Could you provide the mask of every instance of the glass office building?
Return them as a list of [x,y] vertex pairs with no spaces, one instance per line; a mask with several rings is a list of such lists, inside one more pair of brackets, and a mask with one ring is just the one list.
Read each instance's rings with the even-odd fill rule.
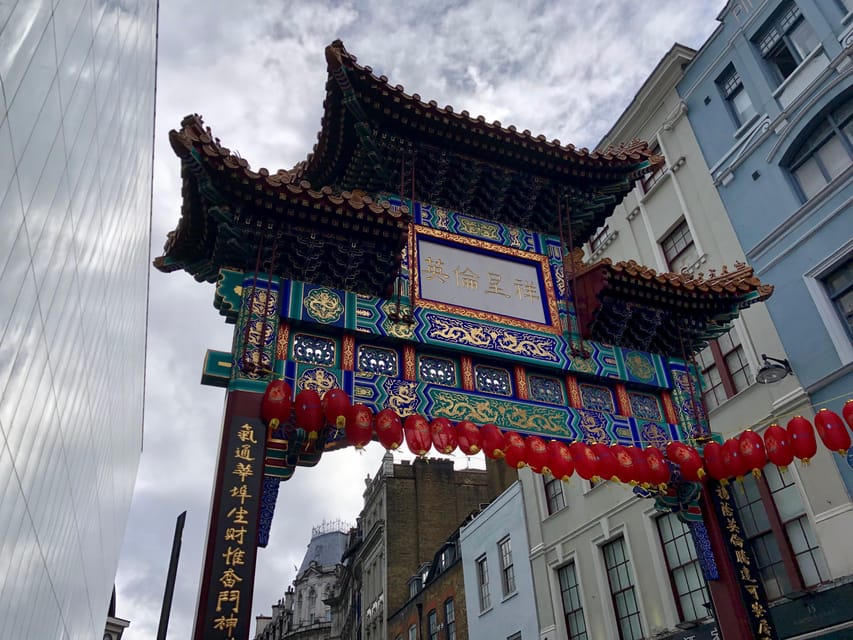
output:
[[141,450],[151,201],[157,0],[4,0],[0,2],[0,271],[0,638],[102,638]]

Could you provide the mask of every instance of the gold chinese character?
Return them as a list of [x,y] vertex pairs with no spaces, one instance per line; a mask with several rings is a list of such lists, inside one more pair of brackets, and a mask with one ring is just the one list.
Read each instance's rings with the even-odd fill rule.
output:
[[244,444],[237,447],[235,451],[235,458],[245,460],[250,462],[255,460],[251,455],[251,449],[248,444]]
[[506,298],[511,298],[512,296],[504,291],[500,286],[501,278],[501,274],[493,273],[489,272],[489,284],[486,293],[488,293],[500,295]]
[[227,632],[227,637],[231,639],[234,630],[238,623],[238,619],[232,613],[227,618],[224,616],[215,619],[213,627],[215,630]]
[[240,590],[229,590],[219,591],[216,608],[216,612],[221,612],[222,605],[229,602],[233,603],[232,609],[232,613],[239,613]]
[[758,602],[754,602],[751,606],[752,613],[758,618],[764,616],[767,610]]
[[457,287],[460,287],[473,290],[477,290],[479,285],[479,275],[474,272],[469,268],[461,270],[457,267],[454,271]]
[[250,424],[243,424],[237,434],[237,436],[241,442],[246,442],[254,444],[258,444],[255,438],[254,432]]
[[244,536],[247,530],[243,527],[237,528],[230,527],[225,530],[224,540],[229,541],[236,541],[240,545],[244,545]]
[[524,281],[520,279],[516,279],[514,282],[516,293],[519,299],[523,300],[528,299],[526,300],[534,301],[539,299],[539,294],[537,285],[531,281]]
[[253,476],[252,464],[244,463],[241,462],[236,464],[236,468],[232,473],[240,477],[242,482],[245,482],[247,477]]
[[232,589],[238,582],[242,582],[243,579],[239,577],[236,573],[233,568],[227,568],[223,573],[219,580],[227,589]]
[[749,565],[749,559],[744,549],[735,549],[735,553],[736,561],[740,564]]
[[749,593],[752,598],[757,600],[759,598],[757,585],[753,584],[744,585],[745,590]]
[[731,533],[739,533],[739,527],[737,521],[732,517],[728,517],[726,523],[726,529]]
[[245,551],[240,548],[232,548],[230,545],[222,555],[225,559],[225,564],[228,566],[240,566],[245,564]]
[[426,280],[436,279],[444,283],[448,280],[449,276],[444,270],[444,264],[442,259],[434,259],[428,256],[425,261],[426,267],[424,274]]
[[244,484],[239,487],[232,487],[230,491],[230,496],[233,497],[239,498],[241,506],[243,505],[245,500],[252,497],[248,492],[248,487]]
[[726,502],[722,502],[720,506],[722,515],[727,518],[733,516],[733,510],[730,505],[730,504]]
[[227,517],[232,519],[232,524],[242,524],[244,525],[249,524],[245,517],[249,512],[242,507],[234,507],[227,513]]
[[716,493],[718,497],[722,500],[728,501],[730,498],[728,491],[725,486],[719,485],[716,488]]
[[756,582],[751,575],[751,572],[749,566],[741,566],[740,571],[740,576],[742,580],[752,582]]
[[742,538],[737,534],[732,534],[730,538],[730,542],[733,547],[739,548],[743,548],[744,542]]
[[764,634],[771,634],[772,630],[769,624],[766,619],[762,618],[759,622],[759,626],[758,629],[759,633]]

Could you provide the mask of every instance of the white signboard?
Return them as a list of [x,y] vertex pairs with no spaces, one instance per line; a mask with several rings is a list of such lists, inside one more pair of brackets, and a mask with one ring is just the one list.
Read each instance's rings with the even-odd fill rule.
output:
[[470,309],[541,324],[551,324],[552,320],[548,316],[548,299],[543,283],[542,264],[535,254],[530,254],[537,261],[511,256],[504,257],[499,253],[487,253],[459,245],[437,241],[419,234],[417,238],[418,296],[421,300]]

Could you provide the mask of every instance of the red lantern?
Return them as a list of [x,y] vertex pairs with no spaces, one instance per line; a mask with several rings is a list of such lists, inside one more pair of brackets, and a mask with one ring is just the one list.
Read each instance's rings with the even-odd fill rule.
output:
[[548,470],[555,479],[568,480],[574,471],[575,465],[569,447],[560,441],[552,440],[547,444],[548,454]]
[[292,410],[292,390],[289,384],[283,380],[272,380],[268,384],[263,397],[261,407],[261,416],[264,422],[266,422],[270,428],[274,429],[278,427],[281,422],[289,422]]
[[486,457],[493,459],[500,459],[504,457],[504,451],[506,447],[506,443],[503,435],[498,427],[492,423],[484,424],[480,431],[481,443],[482,449]]
[[317,435],[324,425],[324,417],[321,400],[318,392],[312,389],[304,389],[297,394],[295,401],[295,419],[297,427],[304,429],[308,434],[309,441],[317,438]]
[[610,452],[613,457],[615,464],[615,474],[618,480],[624,483],[637,483],[637,471],[634,466],[634,460],[624,445],[616,444],[609,447]]
[[851,439],[850,434],[838,414],[830,410],[823,408],[815,415],[815,426],[822,441],[827,448],[844,456],[851,445]]
[[671,474],[670,468],[662,452],[658,449],[654,447],[649,447],[643,451],[650,473],[650,481],[663,491],[670,480]]
[[853,399],[846,401],[842,411],[842,414],[849,428],[853,430]]
[[795,456],[800,459],[804,465],[808,465],[809,461],[817,453],[817,444],[813,428],[810,422],[802,416],[795,416],[788,422],[787,429],[789,436],[792,450]]
[[738,438],[730,438],[723,443],[722,459],[728,477],[735,477],[740,480],[749,470],[745,461],[740,451],[740,444]]
[[479,429],[473,422],[466,420],[462,420],[456,424],[456,435],[459,448],[465,455],[473,455],[479,452],[481,448],[481,437]]
[[432,444],[432,441],[429,424],[425,417],[417,414],[412,414],[405,419],[404,426],[404,434],[406,443],[410,451],[418,456],[424,456],[429,450]]
[[582,442],[575,442],[569,445],[569,450],[575,465],[576,470],[579,476],[586,480],[591,480],[598,475],[598,459],[596,455],[589,446]]
[[682,478],[690,482],[699,482],[705,474],[702,459],[694,448],[682,442],[674,441],[669,443],[666,448],[666,453],[668,458],[679,466]]
[[741,457],[744,462],[746,469],[752,471],[753,475],[757,478],[761,476],[761,470],[767,462],[767,458],[763,440],[760,435],[751,430],[746,430],[738,438]]
[[322,404],[326,421],[337,428],[344,428],[346,421],[346,415],[351,403],[349,397],[346,392],[339,388],[332,388],[325,393],[322,400]]
[[633,460],[633,466],[635,470],[634,480],[639,484],[647,487],[653,483],[652,473],[643,450],[635,446],[625,447]]
[[770,462],[783,470],[793,461],[794,455],[792,450],[788,432],[780,425],[773,423],[765,431],[764,435],[765,451]]
[[604,480],[618,480],[617,471],[617,463],[613,454],[608,445],[601,443],[594,443],[589,446],[597,458],[597,475]]
[[374,420],[377,437],[379,441],[386,450],[395,450],[399,448],[403,441],[403,428],[401,419],[391,408],[385,408],[377,413]]
[[703,450],[704,465],[707,470],[709,475],[716,480],[720,481],[724,484],[727,483],[728,474],[726,466],[723,460],[723,446],[714,440],[704,445]]
[[373,424],[373,413],[371,409],[365,405],[360,403],[351,406],[347,412],[347,417],[345,427],[345,432],[347,441],[358,449],[362,449],[372,440]]
[[520,469],[526,466],[526,451],[525,438],[516,432],[510,431],[504,435],[506,446],[504,453],[504,460],[511,468]]
[[440,417],[432,420],[430,426],[432,441],[437,451],[444,454],[450,454],[457,448],[457,436],[453,424],[446,418]]
[[541,473],[545,470],[550,471],[548,466],[549,462],[549,458],[547,446],[543,440],[537,436],[528,436],[525,440],[526,450],[525,459],[532,470],[537,473]]

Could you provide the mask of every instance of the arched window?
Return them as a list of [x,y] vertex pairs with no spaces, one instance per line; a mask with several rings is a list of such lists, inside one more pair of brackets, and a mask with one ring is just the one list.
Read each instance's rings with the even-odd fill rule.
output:
[[805,199],[809,200],[853,164],[853,98],[848,100],[818,120],[817,124],[793,155],[788,164],[790,170]]
[[309,592],[308,601],[308,620],[309,624],[313,624],[315,622],[316,612],[316,605],[317,595],[315,589],[312,587]]

